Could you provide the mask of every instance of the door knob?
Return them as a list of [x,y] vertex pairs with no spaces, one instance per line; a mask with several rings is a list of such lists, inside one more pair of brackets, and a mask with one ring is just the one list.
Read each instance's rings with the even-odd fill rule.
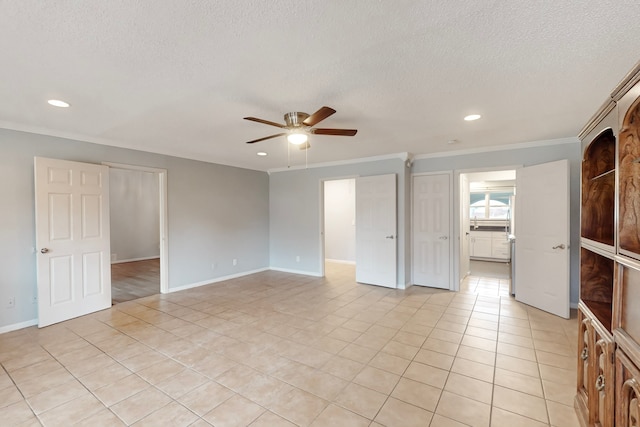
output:
[[43,254],[48,253],[49,251],[49,249],[47,248],[43,248],[39,251]]
[[551,249],[565,249],[566,246],[564,244],[560,244],[556,246],[551,247],[553,248]]
[[393,235],[389,235],[389,236],[384,237],[387,239],[394,239],[394,236]]

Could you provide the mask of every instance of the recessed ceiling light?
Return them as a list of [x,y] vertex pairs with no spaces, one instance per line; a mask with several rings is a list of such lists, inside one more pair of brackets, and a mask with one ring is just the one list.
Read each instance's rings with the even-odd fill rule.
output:
[[70,104],[66,102],[61,100],[52,99],[47,101],[48,103],[49,104],[53,106],[64,108],[70,107]]
[[481,115],[477,114],[472,114],[464,117],[464,120],[467,121],[472,121],[477,120],[481,118]]
[[257,155],[260,156],[266,156],[269,154],[265,152],[257,152]]

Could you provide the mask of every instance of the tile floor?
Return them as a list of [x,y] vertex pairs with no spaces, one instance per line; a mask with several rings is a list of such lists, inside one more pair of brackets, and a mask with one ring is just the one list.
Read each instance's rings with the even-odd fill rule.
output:
[[147,297],[43,329],[29,328],[0,335],[0,420],[2,425],[170,426],[370,426],[375,427],[448,426],[578,426],[572,403],[576,379],[576,319],[564,320],[520,304],[504,294],[499,281],[475,277],[468,278],[459,294],[414,286],[406,291],[355,284],[353,267],[336,264],[327,266],[327,278],[322,279],[271,271],[177,293]]

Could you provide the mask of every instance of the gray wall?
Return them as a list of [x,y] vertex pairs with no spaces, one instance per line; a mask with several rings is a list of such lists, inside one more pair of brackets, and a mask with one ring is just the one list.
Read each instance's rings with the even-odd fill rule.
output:
[[[368,176],[394,173],[398,175],[398,234],[398,284],[404,285],[408,276],[408,262],[407,258],[408,232],[408,171],[403,160],[397,158],[336,166],[291,170],[271,173],[269,182],[270,224],[270,251],[271,267],[287,271],[294,271],[317,275],[322,271],[320,221],[321,198],[320,193],[322,180],[361,176]],[[296,261],[296,256],[300,256],[300,262]]]
[[325,258],[327,259],[351,262],[355,262],[355,179],[344,179],[342,180],[335,180],[325,181],[324,186],[325,216],[325,227],[324,231],[325,243]]
[[[580,205],[580,186],[581,152],[579,142],[577,138],[569,143],[562,143],[536,147],[460,155],[420,159],[416,159],[412,168],[412,173],[431,172],[453,170],[455,179],[453,194],[454,200],[459,200],[459,188],[458,175],[455,171],[520,165],[529,166],[568,158],[570,165],[570,250],[571,302],[577,305],[579,294],[579,247],[580,229],[579,219]],[[459,222],[454,221],[455,247],[455,254],[459,253]],[[453,268],[458,271],[457,263]]]
[[159,179],[157,174],[143,171],[111,168],[109,176],[110,180],[109,188],[111,249],[112,261],[122,261],[156,257],[160,256],[159,213]]
[[[0,212],[0,316],[0,328],[36,319],[37,308],[31,301],[36,292],[36,255],[32,252],[35,242],[33,157],[38,156],[93,163],[112,162],[168,169],[169,288],[176,288],[225,276],[269,267],[269,178],[266,173],[172,157],[28,133],[0,129],[0,199],[4,205]],[[15,308],[7,308],[8,297],[15,297]],[[232,258],[238,258],[238,266],[232,266]]]

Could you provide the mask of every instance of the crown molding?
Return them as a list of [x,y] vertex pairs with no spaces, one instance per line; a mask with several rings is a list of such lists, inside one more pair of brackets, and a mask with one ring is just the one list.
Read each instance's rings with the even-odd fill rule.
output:
[[393,159],[401,159],[404,163],[409,157],[411,153],[404,152],[392,154],[361,158],[352,159],[340,161],[336,161],[310,164],[307,166],[297,166],[278,168],[268,169],[267,172],[270,176],[273,173],[316,168],[320,168],[352,164],[363,163]]
[[564,138],[549,140],[535,141],[502,145],[496,146],[481,147],[469,149],[442,152],[418,155],[414,156],[414,161],[422,159],[439,158],[449,157],[472,154],[501,151],[508,151],[520,149],[540,147],[568,144],[579,143],[579,139],[576,137],[572,137],[568,138]]
[[640,60],[634,66],[627,74],[611,93],[611,98],[615,101],[620,100],[634,85],[640,81]]
[[601,106],[578,134],[578,139],[583,140],[616,106],[616,103],[609,97]]

